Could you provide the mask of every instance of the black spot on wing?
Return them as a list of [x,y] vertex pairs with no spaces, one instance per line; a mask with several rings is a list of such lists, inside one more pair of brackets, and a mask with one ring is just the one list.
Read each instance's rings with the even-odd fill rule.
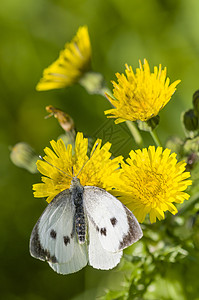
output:
[[52,256],[48,250],[43,248],[41,244],[38,231],[38,227],[39,223],[37,223],[33,229],[31,236],[30,243],[30,251],[31,255],[37,258],[42,260],[46,260],[53,263],[57,263],[58,261],[54,254]]
[[54,239],[56,239],[56,235],[57,235],[56,231],[52,229],[50,233],[50,236]]
[[102,235],[106,236],[106,228],[104,227],[100,229],[101,236]]
[[114,217],[110,219],[110,221],[113,226],[114,227],[117,223],[117,219]]
[[65,246],[66,246],[70,243],[70,239],[69,236],[64,236],[63,238]]
[[122,241],[120,241],[119,250],[121,250],[129,246],[137,241],[141,238],[143,234],[140,226],[133,214],[124,206],[123,206],[125,210],[128,222],[129,227],[127,233],[123,235]]

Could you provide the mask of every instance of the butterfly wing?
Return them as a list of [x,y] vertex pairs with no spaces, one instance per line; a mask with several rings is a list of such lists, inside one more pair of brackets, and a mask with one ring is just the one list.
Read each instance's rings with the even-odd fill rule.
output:
[[87,263],[87,250],[85,245],[80,245],[77,240],[74,224],[74,218],[75,210],[74,205],[71,199],[71,194],[69,190],[65,190],[58,194],[47,207],[41,216],[33,229],[30,240],[30,252],[32,256],[42,260],[47,260],[51,267],[57,272],[66,274],[75,272],[84,267]]
[[49,262],[49,264],[53,270],[57,272],[57,273],[64,274],[64,275],[76,272],[80,270],[85,266],[87,265],[88,261],[88,254],[87,245],[86,243],[82,244],[79,244],[77,240],[77,236],[75,234],[75,241],[74,252],[72,258],[66,263],[55,263]]
[[[100,188],[92,186],[84,186],[84,194],[83,196],[86,213],[90,224],[92,223],[97,234],[102,247],[106,250],[110,252],[118,252],[134,243],[141,238],[143,234],[140,226],[137,220],[134,216],[131,211],[126,208],[119,200],[112,195],[106,191]],[[92,243],[92,235],[90,238],[90,243]]]
[[121,251],[114,253],[108,251],[103,248],[101,243],[99,239],[98,231],[97,231],[95,226],[89,217],[88,218],[89,238],[89,244],[88,248],[89,258],[89,264],[93,267],[97,269],[107,270],[113,268],[119,263],[123,253],[123,251]]

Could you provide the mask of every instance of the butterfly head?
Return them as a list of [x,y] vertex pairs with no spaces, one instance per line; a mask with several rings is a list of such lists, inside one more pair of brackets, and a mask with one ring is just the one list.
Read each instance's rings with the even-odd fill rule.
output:
[[75,176],[74,176],[71,181],[70,189],[71,187],[71,189],[75,187],[79,187],[77,186],[82,187],[81,182],[80,184],[80,179]]

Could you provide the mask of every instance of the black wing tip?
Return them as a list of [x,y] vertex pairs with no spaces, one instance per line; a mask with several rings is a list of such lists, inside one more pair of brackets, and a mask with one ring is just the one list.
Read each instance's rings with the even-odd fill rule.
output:
[[30,241],[29,245],[30,251],[31,256],[41,260],[44,261],[45,261],[44,249],[42,248],[39,237],[38,230],[38,222],[34,227],[31,234]]
[[32,257],[39,259],[43,261],[47,261],[53,263],[58,263],[58,261],[55,255],[51,255],[49,251],[43,248],[40,242],[38,230],[38,223],[39,225],[38,221],[33,230],[31,234],[30,243],[29,248],[30,246],[30,253]]
[[137,220],[133,214],[129,209],[124,206],[126,213],[126,214],[128,221],[129,229],[127,233],[123,236],[123,240],[121,241],[120,242],[119,250],[126,248],[139,240],[143,237],[143,233],[141,228],[140,225]]

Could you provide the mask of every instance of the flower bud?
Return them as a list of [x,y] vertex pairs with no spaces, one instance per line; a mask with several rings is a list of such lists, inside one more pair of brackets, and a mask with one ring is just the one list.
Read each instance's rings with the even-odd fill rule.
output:
[[137,120],[137,123],[140,130],[149,132],[152,131],[158,126],[160,119],[159,115],[155,115],[157,116],[153,117],[150,119],[146,121],[143,121]]
[[35,152],[31,146],[26,143],[22,142],[18,143],[11,149],[10,158],[13,163],[17,166],[23,168],[27,170],[31,173],[37,173],[36,161],[37,161],[39,157],[38,156]]
[[83,86],[89,94],[100,94],[104,96],[104,95],[107,90],[104,79],[103,75],[100,73],[90,71],[90,72],[85,73],[80,79],[79,82],[79,84]]
[[183,123],[185,127],[186,130],[190,131],[194,131],[198,129],[198,119],[196,115],[195,114],[193,109],[190,109],[184,113],[182,117]]
[[193,95],[193,103],[194,111],[196,116],[199,116],[199,90],[197,90]]
[[171,137],[167,140],[166,145],[165,147],[171,149],[171,151],[176,153],[179,157],[177,158],[182,157],[183,153],[183,140],[181,139],[177,136],[173,136]]

